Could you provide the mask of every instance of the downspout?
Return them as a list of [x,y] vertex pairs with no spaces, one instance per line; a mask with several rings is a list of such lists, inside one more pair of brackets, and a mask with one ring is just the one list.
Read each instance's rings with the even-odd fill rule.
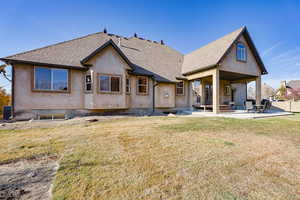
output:
[[14,67],[15,66],[11,65],[12,69],[12,78],[11,93],[11,118],[13,119],[15,116],[15,107],[14,109],[15,105],[13,104],[15,104],[14,97],[14,89],[15,91],[14,87],[15,83],[14,85],[15,79],[15,72]]
[[248,82],[246,80],[246,102],[248,98]]
[[152,114],[156,113],[155,112],[155,87],[159,84],[157,83],[156,82],[154,76],[150,77],[152,78],[153,84],[153,91],[152,89],[153,93],[153,99],[152,102],[153,100],[152,105]]

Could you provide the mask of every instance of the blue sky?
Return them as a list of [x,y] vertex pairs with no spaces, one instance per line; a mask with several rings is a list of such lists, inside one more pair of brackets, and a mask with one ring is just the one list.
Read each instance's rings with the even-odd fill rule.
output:
[[[109,32],[126,36],[131,36],[136,32],[139,36],[154,40],[163,40],[167,44],[183,53],[187,53],[200,47],[242,26],[246,25],[259,52],[270,74],[264,77],[263,81],[277,88],[281,80],[300,79],[300,32],[300,1],[284,0],[276,0],[264,1],[258,0],[244,1],[238,0],[182,1],[168,0],[160,1],[156,0],[148,1],[137,0],[127,1],[118,1],[114,0],[106,1],[89,1],[53,0],[49,1],[12,0],[1,2],[0,23],[0,57],[2,57],[89,34],[102,31],[105,26]],[[1,76],[0,85],[9,89],[9,83]]]

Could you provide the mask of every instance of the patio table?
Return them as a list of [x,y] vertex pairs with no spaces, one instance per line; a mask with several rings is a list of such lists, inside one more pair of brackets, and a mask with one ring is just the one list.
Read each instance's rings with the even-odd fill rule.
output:
[[261,112],[263,108],[263,105],[254,105],[255,112]]

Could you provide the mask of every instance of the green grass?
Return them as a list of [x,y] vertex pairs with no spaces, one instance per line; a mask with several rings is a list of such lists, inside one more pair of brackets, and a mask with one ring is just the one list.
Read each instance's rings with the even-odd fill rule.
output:
[[70,126],[66,124],[58,127],[50,128],[34,128],[22,130],[6,130],[0,131],[0,164],[23,159],[47,155],[56,155],[60,157],[60,167],[55,177],[53,194],[55,200],[71,199],[187,199],[300,199],[300,114],[294,116],[252,120],[245,120],[222,118],[151,117],[126,118],[94,123],[80,123]]

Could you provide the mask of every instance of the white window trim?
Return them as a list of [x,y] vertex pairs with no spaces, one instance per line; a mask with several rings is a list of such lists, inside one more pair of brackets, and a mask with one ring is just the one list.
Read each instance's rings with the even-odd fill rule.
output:
[[[84,79],[85,85],[85,92],[87,93],[91,93],[93,90],[93,81],[92,74],[85,74],[85,81]],[[91,84],[91,89],[89,90],[87,90],[87,83],[88,85],[87,80],[86,82],[87,78],[86,80],[87,77],[87,76],[91,76],[91,82],[89,84]]]
[[[185,85],[184,81],[179,81],[181,82],[177,82],[175,87],[176,91],[176,95],[179,96],[184,96],[185,94],[185,88],[184,90]],[[182,94],[178,94],[177,92],[177,88],[182,88],[183,92]],[[182,87],[178,87],[178,83],[182,83],[183,84]]]
[[[69,76],[70,70],[65,68],[46,67],[42,66],[34,66],[33,73],[33,87],[32,87],[34,91],[41,91],[58,92],[69,92],[70,88]],[[36,69],[38,68],[46,68],[51,70],[51,88],[49,89],[42,89],[36,88]],[[54,90],[53,87],[53,70],[60,70],[62,69],[67,70],[67,90]]]
[[[244,43],[240,42],[238,42],[236,46],[236,60],[239,61],[243,62],[247,62],[247,52],[246,45]],[[240,48],[239,45],[242,45],[243,47],[244,48]],[[239,57],[239,52],[241,53]]]
[[[128,77],[126,77],[126,81],[125,85],[126,83],[126,88],[125,89],[127,94],[131,94],[131,79]],[[128,86],[127,84],[127,79],[129,82]],[[130,91],[127,91],[127,87],[129,90]]]
[[[122,77],[121,75],[109,74],[103,74],[99,73],[97,77],[98,77],[98,93],[104,93],[117,94],[121,94],[122,92]],[[109,83],[108,87],[109,85],[109,89],[108,91],[106,90],[101,90],[101,81],[100,77],[102,76],[106,76],[109,77]],[[119,78],[119,91],[111,91],[111,78],[114,77]]]
[[[149,83],[148,77],[142,76],[138,76],[136,82],[137,80],[137,85],[136,83],[137,87],[136,89],[137,95],[148,95],[148,91],[149,91],[148,87]],[[139,86],[146,86],[146,92],[145,93],[143,92],[139,92]],[[146,84],[139,84],[139,78],[145,78],[146,80]]]

